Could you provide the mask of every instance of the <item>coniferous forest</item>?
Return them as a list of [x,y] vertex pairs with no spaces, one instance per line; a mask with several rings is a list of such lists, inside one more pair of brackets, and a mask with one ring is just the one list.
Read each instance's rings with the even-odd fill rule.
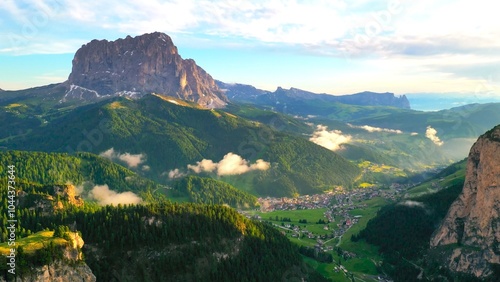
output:
[[[232,208],[211,202],[210,186],[217,184],[214,180],[205,180],[201,178],[189,178],[183,187],[193,197],[201,197],[199,202],[208,202],[212,204],[173,203],[152,189],[156,187],[153,182],[148,183],[139,191],[145,200],[139,205],[100,206],[94,202],[78,202],[66,195],[59,195],[55,192],[66,184],[38,184],[43,181],[54,181],[47,172],[49,167],[54,167],[69,178],[82,182],[90,179],[97,181],[122,174],[134,177],[134,173],[101,159],[102,165],[87,170],[85,160],[89,158],[99,158],[89,154],[80,154],[75,157],[63,154],[54,154],[19,152],[1,153],[2,158],[21,167],[33,167],[30,171],[17,170],[20,182],[16,183],[19,195],[19,205],[16,210],[18,223],[16,232],[20,238],[45,230],[55,230],[55,237],[64,236],[64,231],[78,231],[85,242],[82,250],[85,261],[99,281],[165,281],[165,276],[170,281],[279,281],[283,279],[306,278],[310,281],[327,281],[303,263],[297,247],[291,244],[285,236],[267,224],[245,218]],[[21,276],[31,271],[33,267],[49,264],[61,259],[61,248],[51,243],[32,254],[25,253],[22,247],[18,249],[18,272]],[[217,197],[230,204],[255,203],[255,197],[238,191],[228,185],[219,191]],[[1,242],[7,241],[7,215],[8,199],[2,196],[1,211],[3,221]],[[1,261],[3,277],[7,277],[6,261]],[[0,192],[6,194],[7,183],[2,183]],[[200,191],[199,185],[204,185],[206,192]],[[6,181],[7,177],[2,177],[2,182]]]

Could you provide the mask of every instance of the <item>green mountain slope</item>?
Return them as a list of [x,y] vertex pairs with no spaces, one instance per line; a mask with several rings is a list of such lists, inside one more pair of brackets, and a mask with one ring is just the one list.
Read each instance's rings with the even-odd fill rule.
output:
[[235,115],[251,120],[260,122],[267,125],[275,130],[282,131],[299,134],[309,134],[312,132],[312,128],[303,121],[286,114],[268,110],[264,110],[253,105],[249,104],[236,104],[228,104],[224,110]]
[[7,179],[7,165],[14,165],[18,182],[27,183],[50,184],[63,184],[70,183],[76,185],[80,185],[86,182],[90,182],[95,185],[108,185],[110,189],[117,191],[133,191],[137,192],[160,188],[160,185],[152,181],[139,176],[130,170],[114,163],[106,159],[90,153],[81,152],[73,156],[66,153],[52,153],[19,151],[0,151],[0,163],[4,164],[0,169],[0,176]]
[[174,199],[177,197],[188,197],[190,201],[197,203],[210,204],[226,204],[232,207],[239,208],[254,208],[257,204],[257,198],[254,196],[237,189],[231,185],[224,182],[209,178],[203,178],[195,176],[188,176],[181,180],[174,183],[172,192]]
[[187,165],[206,159],[217,162],[230,152],[237,154],[252,162],[259,159],[269,162],[272,168],[262,173],[254,171],[245,182],[251,187],[245,190],[256,192],[262,186],[258,192],[263,195],[289,195],[317,192],[335,185],[350,185],[359,173],[359,168],[332,152],[301,138],[278,132],[263,124],[245,119],[219,110],[204,110],[184,101],[152,95],[148,95],[138,101],[119,97],[94,104],[79,107],[39,127],[32,128],[29,134],[0,142],[0,146],[4,146],[10,149],[68,152],[85,151],[99,154],[112,148],[120,154],[133,154],[141,156],[142,163],[131,168],[141,174],[161,182],[168,182],[167,173],[176,168],[187,172]]
[[[377,245],[384,257],[383,270],[397,281],[414,281],[419,274],[424,274],[419,265],[425,268],[429,267],[426,263],[426,255],[432,233],[446,215],[450,206],[462,190],[465,178],[465,169],[466,159],[450,166],[431,179],[409,191],[410,198],[401,202],[383,207],[377,214],[377,216],[369,221],[366,227],[355,239],[363,239],[372,244]],[[433,191],[428,189],[434,187]]]

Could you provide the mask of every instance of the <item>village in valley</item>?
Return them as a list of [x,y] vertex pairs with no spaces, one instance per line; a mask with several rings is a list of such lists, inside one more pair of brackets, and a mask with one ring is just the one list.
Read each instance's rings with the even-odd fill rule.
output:
[[[247,217],[266,222],[271,224],[298,245],[314,249],[314,253],[334,254],[341,259],[334,260],[333,268],[335,272],[340,272],[347,276],[350,273],[341,262],[356,258],[360,255],[352,250],[342,248],[344,241],[351,240],[351,236],[356,234],[360,228],[354,228],[365,215],[365,211],[371,217],[377,212],[373,207],[374,202],[388,203],[398,201],[411,185],[394,184],[384,189],[374,186],[367,188],[361,188],[345,191],[341,186],[322,194],[305,195],[294,198],[283,197],[279,198],[267,197],[258,199],[260,210],[243,212]],[[364,225],[369,218],[365,218]],[[347,236],[346,233],[351,230]]]

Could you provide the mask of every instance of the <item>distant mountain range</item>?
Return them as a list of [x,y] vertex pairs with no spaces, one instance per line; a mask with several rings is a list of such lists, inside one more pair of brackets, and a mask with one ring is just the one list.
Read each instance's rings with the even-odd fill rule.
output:
[[216,81],[218,85],[225,93],[231,101],[239,102],[243,102],[262,105],[267,105],[276,108],[293,106],[306,100],[313,100],[321,102],[340,103],[352,105],[369,106],[386,106],[406,109],[410,109],[410,103],[405,95],[397,97],[392,93],[377,93],[367,91],[350,95],[346,95],[336,96],[328,94],[319,94],[294,88],[288,90],[278,87],[276,91],[272,92],[258,89],[250,85],[240,84],[228,84],[220,81]]

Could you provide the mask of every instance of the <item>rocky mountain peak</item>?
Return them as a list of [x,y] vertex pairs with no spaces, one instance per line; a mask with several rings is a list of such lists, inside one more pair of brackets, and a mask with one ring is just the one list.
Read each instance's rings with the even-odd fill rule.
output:
[[462,192],[452,205],[441,225],[431,239],[431,247],[453,245],[452,251],[447,256],[446,262],[449,269],[456,272],[465,272],[483,278],[489,276],[492,272],[490,263],[500,264],[500,124],[479,138],[470,151],[468,159],[466,177]]
[[223,107],[228,99],[218,87],[212,77],[196,64],[194,60],[190,59],[185,60],[181,58],[176,47],[169,36],[163,33],[156,32],[135,37],[128,36],[125,38],[114,41],[100,40],[94,40],[82,46],[74,55],[72,71],[68,80],[68,89],[64,99],[87,99],[98,98],[104,95],[116,95],[141,96],[145,94],[154,93],[178,98],[195,102],[205,107],[212,108]]

